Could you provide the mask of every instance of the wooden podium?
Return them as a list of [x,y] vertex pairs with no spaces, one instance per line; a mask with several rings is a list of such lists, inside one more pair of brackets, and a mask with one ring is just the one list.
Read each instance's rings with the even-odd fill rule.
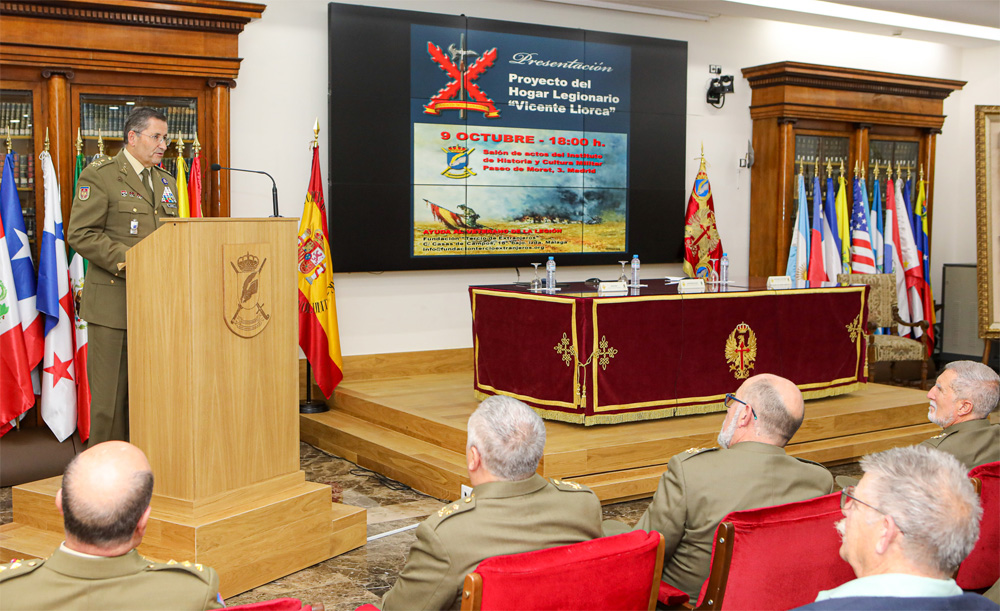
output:
[[[128,252],[126,269],[128,280],[130,440],[147,454],[155,476],[152,514],[140,552],[153,560],[187,560],[211,566],[220,573],[222,596],[229,597],[365,544],[365,510],[332,503],[330,486],[306,482],[299,466],[299,443],[296,269],[296,219],[199,218],[171,220]],[[61,517],[46,497],[58,490],[60,477],[15,488],[15,522],[4,528],[3,556],[47,556],[62,538]],[[30,550],[16,546],[17,525],[56,532],[55,545],[39,550],[37,533],[25,532],[37,544]]]

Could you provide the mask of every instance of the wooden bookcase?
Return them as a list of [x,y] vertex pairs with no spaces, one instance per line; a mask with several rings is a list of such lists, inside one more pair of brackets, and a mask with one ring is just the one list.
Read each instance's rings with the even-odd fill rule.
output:
[[[845,178],[850,178],[856,159],[866,168],[871,168],[873,160],[913,167],[914,177],[921,165],[924,169],[924,179],[934,186],[935,139],[944,125],[943,100],[964,86],[964,81],[931,78],[816,65],[787,61],[742,69],[752,91],[751,112],[755,158],[751,171],[751,190],[749,274],[752,279],[784,274],[796,212],[795,175],[798,171],[796,158],[816,154],[816,150],[797,151],[796,147],[819,142],[820,152],[824,143],[834,150],[824,156],[838,159],[844,156]],[[928,221],[933,213],[933,190],[927,192]]]
[[[22,206],[26,197],[32,198],[36,224],[41,225],[44,219],[43,188],[37,156],[43,149],[47,131],[61,190],[63,219],[68,221],[71,209],[77,133],[88,107],[135,103],[194,109],[189,115],[200,142],[204,172],[203,212],[207,216],[229,216],[230,210],[228,173],[206,171],[212,163],[229,166],[229,97],[239,70],[237,37],[247,23],[262,16],[265,5],[217,0],[122,0],[112,3],[99,0],[60,0],[45,2],[6,0],[0,4],[3,36],[0,45],[0,86],[5,100],[30,98],[33,118],[27,151],[36,159],[32,192],[22,194]],[[121,121],[117,115],[100,131],[112,156],[122,146]],[[84,137],[86,156],[95,154],[97,133]],[[176,148],[171,147],[165,158],[176,158]],[[0,127],[0,139],[6,136],[5,127]],[[173,137],[178,126],[169,125]]]

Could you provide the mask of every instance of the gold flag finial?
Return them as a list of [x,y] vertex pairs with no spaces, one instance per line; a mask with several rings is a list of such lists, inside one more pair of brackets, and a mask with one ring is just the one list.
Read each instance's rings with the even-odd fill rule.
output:
[[878,180],[879,174],[879,165],[877,159],[874,164],[874,168],[873,177],[874,180]]
[[81,131],[78,126],[78,131],[77,138],[75,142],[75,146],[76,152],[78,156],[82,154],[83,143],[81,135]]
[[12,142],[9,124],[6,130],[7,133],[6,138],[6,144],[7,154],[10,154],[12,151]]
[[804,157],[800,157],[799,160],[799,175],[803,175],[804,173]]
[[841,157],[840,160],[840,173],[841,177],[843,177],[845,173],[845,158]]
[[924,180],[924,168],[922,163],[921,162],[919,169],[919,180],[922,181]]
[[199,154],[202,147],[198,139],[197,132],[194,135],[194,140],[192,146],[192,157],[197,157]]
[[815,158],[814,163],[814,177],[819,177],[820,167],[819,162],[819,158],[818,154]]
[[908,182],[911,178],[911,172],[912,166],[908,165],[904,167],[906,167],[906,173],[907,175],[906,178]]
[[98,140],[98,156],[105,156],[104,149],[104,143],[103,138],[101,133],[99,131]]
[[46,129],[44,143],[44,150],[45,152],[49,152],[50,148],[50,144],[49,131],[47,126]]
[[313,148],[318,148],[318,136],[320,129],[318,121],[318,117],[314,120],[314,125],[313,129],[314,135]]
[[830,159],[831,158],[827,158],[826,163],[826,176],[827,178],[831,178],[833,172],[832,163]]
[[177,140],[176,138],[177,154],[178,158],[182,158],[183,156],[185,144],[182,137],[178,136]]

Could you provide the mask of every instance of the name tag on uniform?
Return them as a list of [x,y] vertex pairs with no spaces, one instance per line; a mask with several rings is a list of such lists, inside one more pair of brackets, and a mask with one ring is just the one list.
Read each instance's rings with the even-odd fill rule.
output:
[[138,220],[136,219],[131,219],[130,224],[130,234],[133,235],[137,235],[138,231]]

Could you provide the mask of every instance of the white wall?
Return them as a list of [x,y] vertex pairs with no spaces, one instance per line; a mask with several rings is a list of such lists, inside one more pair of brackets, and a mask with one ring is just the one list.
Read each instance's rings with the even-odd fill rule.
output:
[[[971,81],[969,87],[946,100],[947,119],[938,146],[933,262],[939,280],[941,263],[975,261],[974,230],[973,104],[1000,104],[1000,44],[987,49],[965,50],[952,46],[754,19],[725,17],[699,22],[576,7],[531,0],[450,1],[434,0],[367,0],[361,4],[598,30],[687,41],[689,59],[686,185],[691,184],[697,171],[698,150],[703,142],[723,243],[731,258],[733,278],[746,277],[748,266],[749,222],[749,171],[737,167],[753,131],[749,115],[750,92],[740,68],[787,60]],[[325,0],[277,0],[270,3],[262,19],[247,26],[240,38],[240,54],[244,59],[231,105],[231,164],[236,167],[269,169],[278,182],[282,216],[299,217],[309,176],[313,120],[320,118],[320,159],[327,178],[327,4]],[[467,285],[512,282],[515,271],[506,269],[335,274],[342,352],[348,355],[471,347],[471,321]],[[232,216],[269,216],[271,201],[266,177],[232,175]],[[736,94],[728,95],[723,109],[712,108],[704,102],[709,64],[722,64],[724,74],[735,75]],[[564,267],[559,277],[569,280],[614,276],[617,270],[607,267]],[[644,275],[680,274],[680,265],[646,265]]]

